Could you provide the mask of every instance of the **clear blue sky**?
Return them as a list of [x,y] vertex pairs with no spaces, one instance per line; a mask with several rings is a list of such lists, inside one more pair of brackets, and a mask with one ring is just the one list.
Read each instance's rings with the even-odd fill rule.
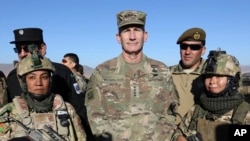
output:
[[119,45],[115,38],[117,31],[116,14],[123,10],[140,10],[147,13],[147,18],[146,29],[149,34],[149,38],[144,47],[144,53],[153,58],[160,60],[170,66],[178,63],[180,58],[178,45],[176,43],[177,38],[187,29],[193,27],[200,27],[206,30],[207,34],[207,53],[203,56],[206,58],[209,50],[220,47],[228,53],[237,57],[242,65],[249,65],[250,55],[250,0],[171,0],[78,0],[1,0],[0,5],[0,47],[1,51],[0,59],[0,63],[11,63],[18,58],[12,49],[14,45],[8,43],[14,39],[13,30],[17,28],[34,27],[42,28],[44,32],[44,39],[47,44],[47,57],[56,62],[60,62],[64,54],[70,52],[77,53],[80,59],[80,63],[89,66],[93,68],[104,61],[119,55],[121,51],[120,43]]

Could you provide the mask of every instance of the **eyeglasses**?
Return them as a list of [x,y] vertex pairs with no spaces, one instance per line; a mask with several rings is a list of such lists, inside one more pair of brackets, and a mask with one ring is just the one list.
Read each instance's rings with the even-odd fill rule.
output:
[[15,53],[16,53],[20,54],[22,50],[22,48],[25,52],[29,52],[28,46],[16,46],[16,48],[13,48]]
[[202,45],[198,44],[180,44],[180,48],[183,50],[186,50],[188,47],[192,50],[200,50],[202,47]]
[[62,63],[67,63],[68,61],[66,59],[62,59]]

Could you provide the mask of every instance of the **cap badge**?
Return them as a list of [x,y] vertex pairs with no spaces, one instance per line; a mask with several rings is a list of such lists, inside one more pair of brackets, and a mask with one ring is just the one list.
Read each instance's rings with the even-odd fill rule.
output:
[[136,19],[136,15],[132,13],[126,13],[128,14],[124,16],[124,21],[128,21],[134,19]]
[[199,40],[201,35],[199,34],[201,33],[198,32],[194,33],[193,37],[195,40]]
[[23,35],[24,31],[23,30],[19,30],[19,34],[22,35]]

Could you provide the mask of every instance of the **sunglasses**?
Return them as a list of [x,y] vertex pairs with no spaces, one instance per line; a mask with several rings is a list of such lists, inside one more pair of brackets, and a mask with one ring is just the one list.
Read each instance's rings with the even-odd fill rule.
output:
[[62,63],[67,63],[67,60],[63,59],[62,58]]
[[186,50],[188,47],[192,50],[200,50],[202,47],[202,45],[196,44],[180,44],[180,47],[182,50]]
[[28,46],[18,46],[15,48],[13,48],[15,53],[16,53],[20,54],[22,50],[22,48],[25,52],[29,52]]

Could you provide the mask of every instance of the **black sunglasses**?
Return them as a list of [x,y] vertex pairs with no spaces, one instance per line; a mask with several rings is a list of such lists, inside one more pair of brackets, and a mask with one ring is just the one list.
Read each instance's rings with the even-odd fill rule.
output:
[[188,47],[192,50],[200,50],[202,47],[202,45],[196,44],[180,44],[180,47],[182,50],[186,50]]
[[62,63],[67,63],[67,60],[66,59],[62,59]]
[[28,46],[27,45],[25,46],[16,46],[16,48],[13,48],[15,53],[16,53],[20,54],[22,50],[22,48],[25,52],[29,52]]

